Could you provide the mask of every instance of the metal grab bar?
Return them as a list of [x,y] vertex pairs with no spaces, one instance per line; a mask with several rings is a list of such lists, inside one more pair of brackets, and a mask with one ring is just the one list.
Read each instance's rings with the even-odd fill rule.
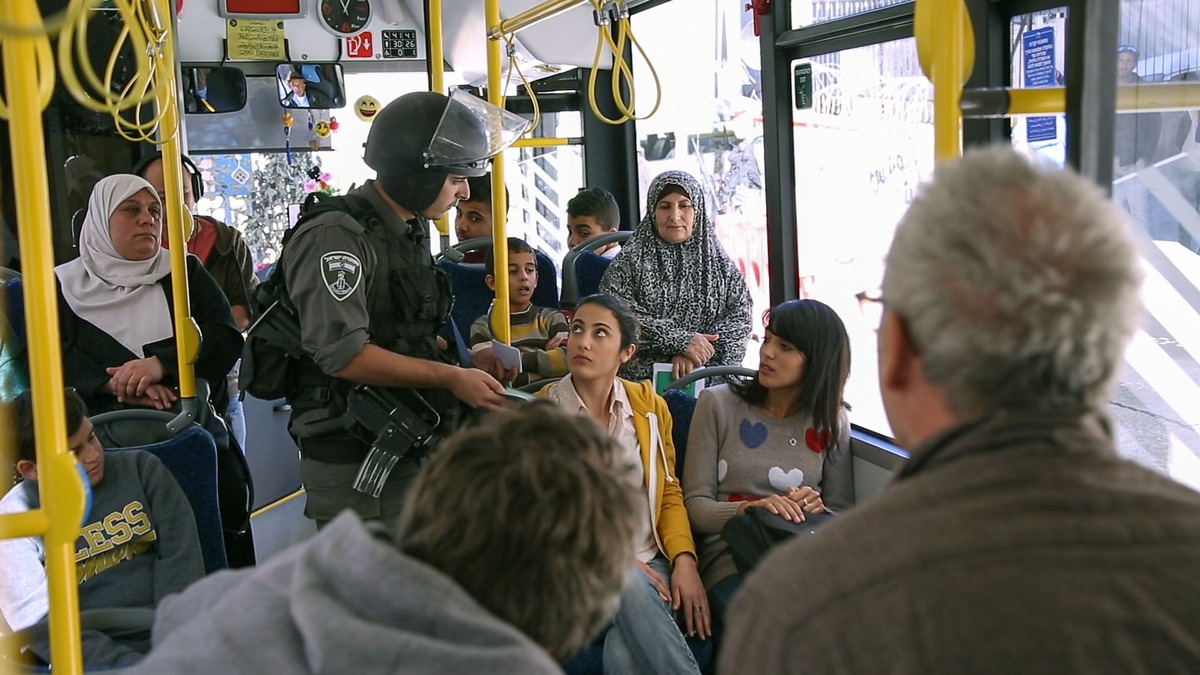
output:
[[56,672],[82,673],[78,593],[74,557],[75,542],[85,510],[85,491],[67,442],[62,368],[50,227],[44,227],[51,219],[38,69],[27,65],[38,62],[38,31],[44,24],[35,0],[10,0],[0,4],[0,15],[6,25],[23,29],[3,36],[2,51],[11,144],[18,232],[23,264],[23,288],[31,382],[35,383],[33,406],[41,507],[34,512],[0,517],[0,537],[43,535],[48,592],[51,653]]
[[728,376],[735,376],[752,377],[756,375],[757,371],[741,366],[724,365],[720,366],[704,367],[696,369],[672,382],[666,389],[667,391],[683,389],[694,382],[711,377]]
[[[996,118],[1026,114],[1064,114],[1066,109],[1066,87],[1046,87],[1033,89],[1027,88],[995,88],[967,89],[962,92],[961,105],[963,118]],[[1117,87],[1116,110],[1121,112],[1144,111],[1185,111],[1200,107],[1200,82],[1170,82]]]
[[489,15],[487,20],[488,30],[488,39],[493,42],[499,41],[504,35],[514,33],[580,5],[588,3],[590,0],[548,0],[544,2],[507,19],[501,20],[497,12],[495,20]]

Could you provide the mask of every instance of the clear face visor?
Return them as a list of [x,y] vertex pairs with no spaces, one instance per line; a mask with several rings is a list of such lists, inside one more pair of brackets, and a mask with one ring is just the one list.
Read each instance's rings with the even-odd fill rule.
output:
[[449,101],[425,154],[425,167],[442,167],[456,174],[475,177],[484,175],[488,169],[491,157],[509,147],[530,128],[531,122],[462,90],[457,90],[449,97]]

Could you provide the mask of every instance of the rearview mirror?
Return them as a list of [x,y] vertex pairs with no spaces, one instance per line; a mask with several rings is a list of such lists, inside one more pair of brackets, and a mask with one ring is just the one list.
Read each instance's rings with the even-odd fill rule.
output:
[[229,66],[215,67],[194,67],[182,66],[183,112],[190,114],[206,114],[234,112],[243,109],[247,102],[246,80],[243,72],[238,68]]
[[276,69],[280,105],[287,108],[331,109],[344,107],[345,101],[342,66],[335,63],[280,63]]

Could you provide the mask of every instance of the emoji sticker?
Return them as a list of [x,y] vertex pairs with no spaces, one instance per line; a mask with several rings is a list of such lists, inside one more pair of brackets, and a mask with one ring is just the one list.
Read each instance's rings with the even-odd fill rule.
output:
[[320,120],[315,123],[314,132],[317,137],[324,138],[328,137],[332,131],[329,123],[323,120]]
[[354,105],[355,113],[360,120],[371,122],[381,107],[379,101],[370,95],[365,95],[358,98]]

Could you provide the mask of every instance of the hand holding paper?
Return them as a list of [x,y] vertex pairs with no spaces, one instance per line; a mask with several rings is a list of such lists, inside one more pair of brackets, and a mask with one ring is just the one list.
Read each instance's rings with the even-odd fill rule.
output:
[[506,344],[497,340],[491,342],[494,357],[499,360],[506,370],[510,370],[515,369],[518,374],[521,372],[521,355],[519,349]]

